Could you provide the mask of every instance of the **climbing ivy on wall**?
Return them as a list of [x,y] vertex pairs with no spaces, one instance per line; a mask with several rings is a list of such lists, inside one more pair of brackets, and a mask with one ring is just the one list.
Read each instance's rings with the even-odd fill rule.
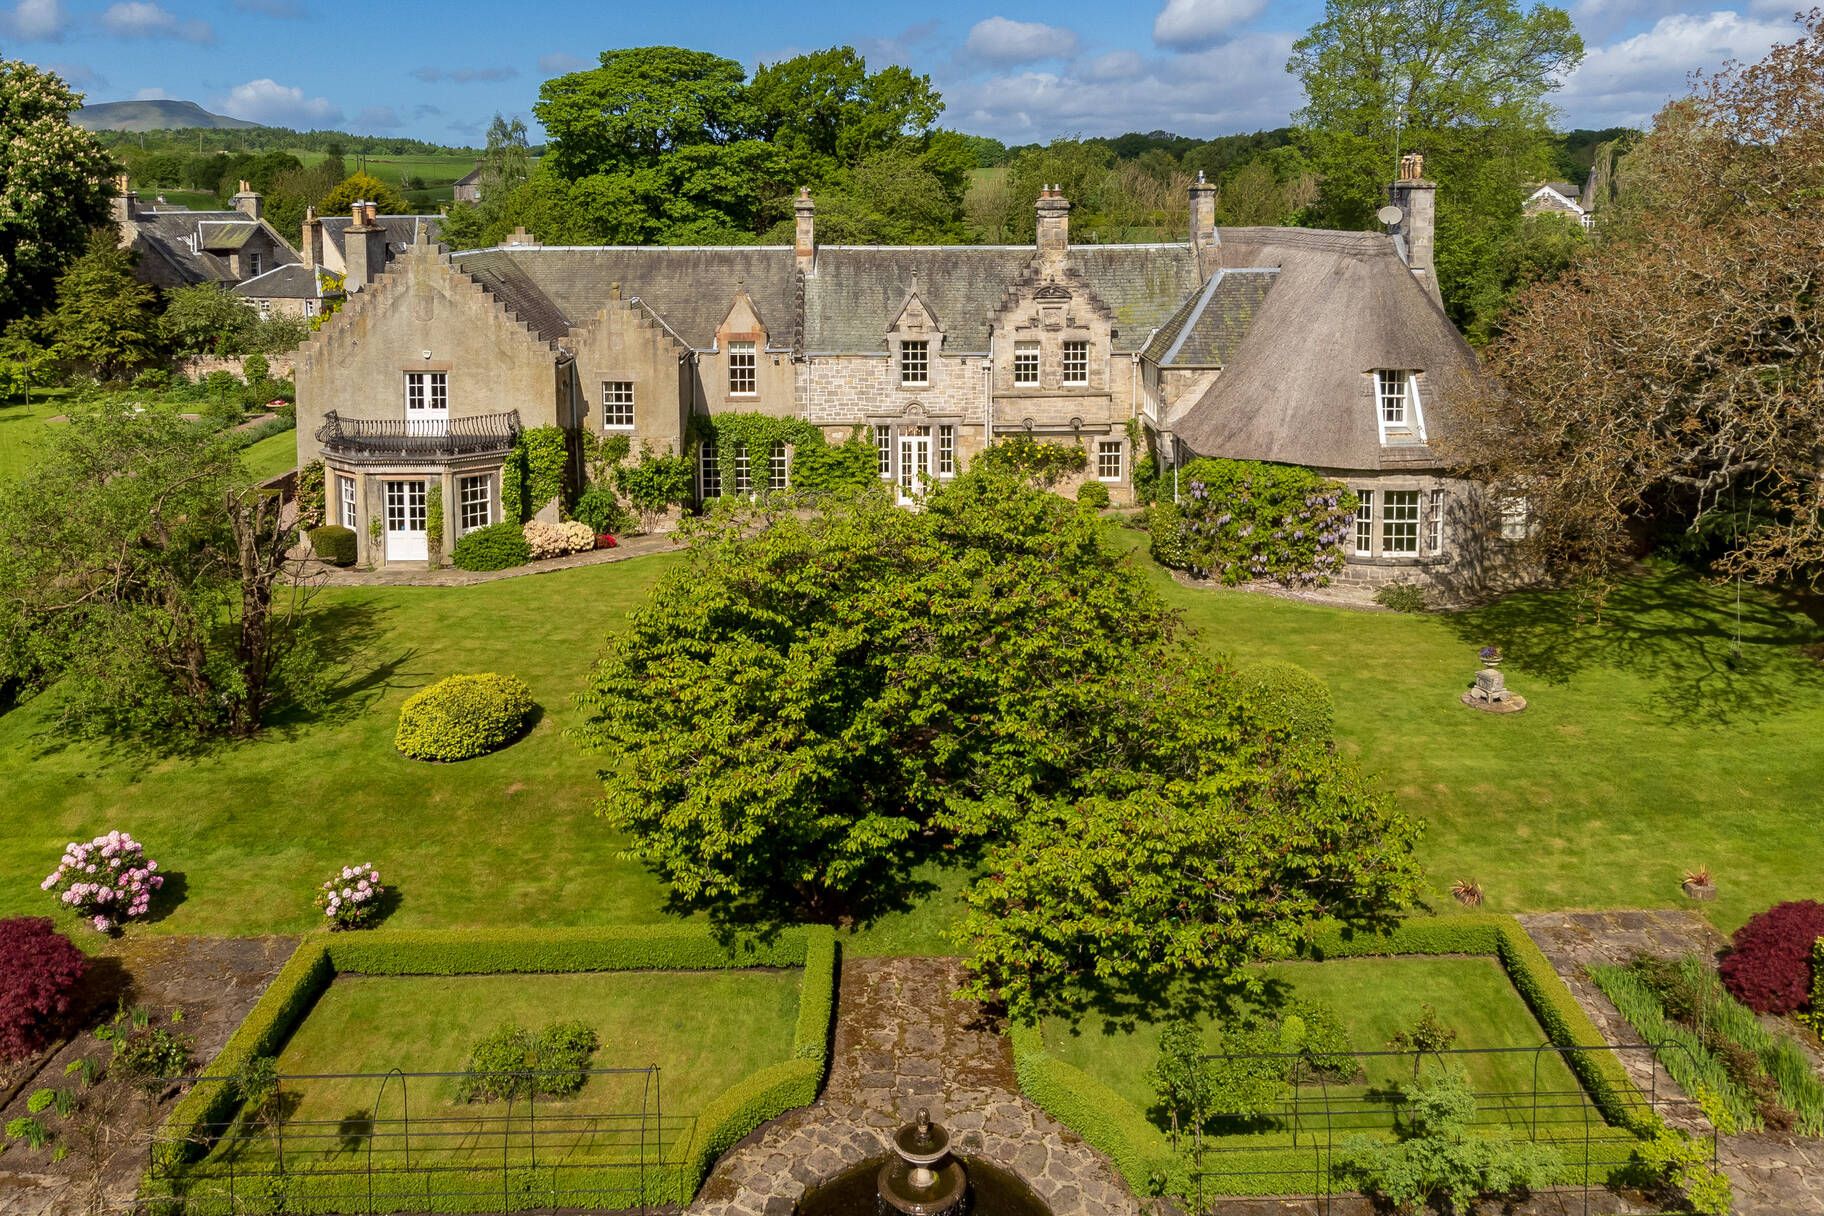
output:
[[569,503],[565,473],[569,455],[564,429],[554,426],[527,428],[521,432],[502,469],[502,498],[504,518],[514,522],[523,522],[552,499],[557,498],[567,507]]
[[843,493],[859,489],[877,479],[878,459],[874,443],[866,428],[856,425],[843,443],[831,445],[820,428],[804,420],[747,412],[693,417],[691,426],[693,464],[697,444],[713,442],[720,453],[731,453],[745,446],[756,468],[764,469],[763,461],[776,443],[792,447],[791,490],[812,494]]
[[1253,461],[1197,459],[1180,469],[1178,503],[1163,502],[1150,513],[1155,559],[1231,585],[1255,579],[1270,579],[1287,586],[1325,585],[1342,567],[1357,505],[1356,496],[1343,485],[1306,468]]

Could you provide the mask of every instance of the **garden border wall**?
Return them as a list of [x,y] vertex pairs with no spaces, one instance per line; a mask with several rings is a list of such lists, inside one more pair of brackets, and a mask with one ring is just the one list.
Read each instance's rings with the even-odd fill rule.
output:
[[[1600,1045],[1601,1034],[1516,918],[1495,913],[1405,920],[1384,933],[1354,931],[1333,922],[1318,927],[1306,954],[1316,960],[1358,957],[1473,955],[1495,957],[1554,1047],[1565,1049]],[[1013,1026],[1010,1035],[1016,1075],[1025,1096],[1111,1158],[1135,1194],[1188,1194],[1191,1178],[1190,1164],[1133,1104],[1102,1083],[1046,1051],[1040,1026]],[[1598,1111],[1611,1125],[1639,1136],[1650,1135],[1662,1122],[1644,1103],[1613,1052],[1567,1050],[1560,1053]]]
[[[549,930],[413,930],[320,936],[302,942],[209,1066],[209,1072],[172,1108],[157,1136],[161,1157],[154,1165],[172,1169],[193,1160],[208,1149],[208,1128],[227,1123],[239,1102],[231,1080],[254,1055],[276,1055],[328,985],[341,973],[401,976],[653,970],[699,971],[765,967],[802,969],[792,1058],[745,1077],[704,1106],[676,1171],[661,1171],[650,1202],[688,1204],[719,1155],[764,1122],[815,1100],[826,1073],[835,1000],[836,942],[827,925],[785,929],[765,938],[725,938],[706,927],[663,925]],[[286,1179],[286,1210],[305,1211],[308,1174]],[[498,1205],[470,1210],[456,1197],[450,1211],[495,1210]],[[146,1191],[156,1190],[148,1174]]]

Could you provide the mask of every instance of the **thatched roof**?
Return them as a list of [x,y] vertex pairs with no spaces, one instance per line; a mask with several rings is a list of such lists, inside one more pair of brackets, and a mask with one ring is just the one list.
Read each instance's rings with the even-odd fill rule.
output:
[[1428,450],[1382,448],[1371,373],[1378,369],[1419,371],[1424,423],[1432,440],[1450,427],[1446,396],[1459,382],[1479,374],[1472,351],[1383,235],[1283,228],[1222,229],[1221,258],[1224,266],[1280,269],[1218,379],[1201,397],[1182,404],[1167,422],[1182,443],[1200,455],[1263,460],[1329,469],[1370,470],[1436,463]]

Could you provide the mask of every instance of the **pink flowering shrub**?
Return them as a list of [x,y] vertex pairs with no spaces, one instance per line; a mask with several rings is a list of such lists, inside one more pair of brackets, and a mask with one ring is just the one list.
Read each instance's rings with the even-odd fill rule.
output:
[[351,929],[365,927],[377,916],[380,899],[384,892],[378,871],[365,862],[355,866],[346,866],[322,884],[316,898],[316,905],[329,921],[331,929]]
[[99,932],[114,932],[131,919],[143,917],[148,911],[153,893],[164,885],[164,877],[157,873],[159,863],[145,858],[143,846],[128,834],[116,830],[85,843],[69,842],[55,870],[40,883],[43,890],[57,893],[60,902],[74,911]]

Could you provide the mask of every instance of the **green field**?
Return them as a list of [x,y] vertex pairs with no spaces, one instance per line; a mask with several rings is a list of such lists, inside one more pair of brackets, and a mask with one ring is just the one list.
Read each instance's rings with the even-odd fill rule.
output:
[[[475,168],[478,153],[450,153],[407,156],[368,156],[363,159],[349,153],[344,159],[350,172],[363,171],[401,191],[414,204],[435,212],[438,204],[447,204],[453,200],[452,185]],[[320,163],[326,156],[322,153],[293,148],[287,150],[307,167]],[[424,190],[406,191],[402,183],[407,177],[418,177],[426,184]]]
[[[314,608],[341,655],[334,707],[322,717],[280,720],[263,738],[193,759],[70,739],[58,725],[54,694],[0,716],[0,915],[50,911],[37,885],[66,841],[117,827],[132,831],[175,877],[176,895],[140,933],[294,933],[315,923],[309,887],[333,867],[369,858],[396,879],[403,901],[390,923],[421,927],[641,923],[666,919],[660,883],[620,853],[627,843],[594,815],[599,762],[564,736],[591,658],[674,559],[661,556],[461,588],[338,589],[321,593]],[[1430,902],[1448,912],[1453,878],[1481,881],[1491,911],[1679,905],[1683,869],[1709,864],[1722,894],[1706,911],[1727,929],[1766,904],[1824,889],[1824,852],[1813,847],[1816,792],[1824,783],[1824,673],[1799,648],[1818,642],[1819,628],[1793,606],[1756,591],[1744,594],[1741,658],[1733,658],[1734,592],[1659,569],[1623,586],[1597,624],[1565,596],[1525,593],[1469,616],[1404,616],[1308,605],[1245,592],[1183,588],[1148,563],[1149,574],[1197,631],[1192,644],[1249,661],[1278,657],[1306,664],[1335,691],[1339,742],[1428,828],[1420,848]],[[410,762],[390,745],[400,705],[408,694],[454,671],[512,671],[529,681],[544,715],[526,739],[495,755],[448,767]],[[861,952],[943,952],[965,874],[935,869],[907,911],[887,916],[850,944]],[[1482,716],[1457,704],[1481,643],[1493,641],[1513,656],[1504,670],[1532,707],[1515,717]],[[545,863],[552,847],[565,849],[563,865]]]

